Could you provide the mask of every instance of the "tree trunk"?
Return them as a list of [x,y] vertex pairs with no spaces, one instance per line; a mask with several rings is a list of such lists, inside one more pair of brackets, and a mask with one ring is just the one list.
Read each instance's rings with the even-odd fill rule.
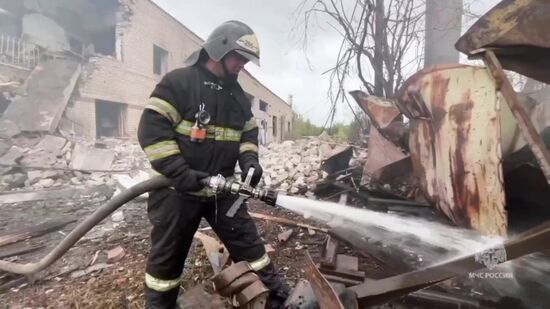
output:
[[384,35],[384,30],[385,24],[384,20],[385,16],[384,9],[384,0],[376,0],[375,14],[374,53],[374,63],[373,68],[375,77],[374,88],[374,95],[381,97],[384,97],[384,62],[383,58],[384,52],[383,48],[385,44],[381,43],[387,38]]

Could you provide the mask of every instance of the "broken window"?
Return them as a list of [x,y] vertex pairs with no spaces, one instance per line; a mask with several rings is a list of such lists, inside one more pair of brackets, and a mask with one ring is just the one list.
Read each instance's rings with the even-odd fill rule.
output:
[[276,137],[277,135],[277,117],[275,116],[273,116],[273,136]]
[[281,136],[282,139],[285,139],[286,135],[285,134],[285,117],[283,116],[281,116],[280,120]]
[[101,53],[99,54],[114,56],[115,54],[116,38],[115,29],[115,25],[98,31],[91,34],[91,38],[94,50],[94,52]]
[[96,100],[96,134],[97,138],[102,137],[119,137],[124,136],[125,131],[124,126],[126,116],[127,104],[100,100]]
[[245,95],[247,99],[248,99],[251,104],[251,107],[254,107],[254,96],[246,92],[245,91]]
[[167,64],[168,52],[162,48],[158,46],[153,44],[154,51],[153,52],[154,62],[154,66],[153,68],[154,74],[160,75],[164,75],[167,71]]
[[259,107],[261,111],[267,112],[268,108],[268,104],[265,102],[261,100],[260,99],[260,103]]

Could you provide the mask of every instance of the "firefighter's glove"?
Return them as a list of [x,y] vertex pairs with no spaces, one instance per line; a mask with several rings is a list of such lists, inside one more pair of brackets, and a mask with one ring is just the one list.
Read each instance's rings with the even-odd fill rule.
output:
[[205,178],[209,176],[208,173],[203,172],[195,170],[188,168],[182,174],[175,178],[175,189],[180,192],[193,192],[201,190],[204,186],[200,182],[200,180]]
[[263,175],[263,170],[258,161],[250,161],[245,163],[244,163],[242,167],[242,172],[243,172],[241,176],[243,182],[245,181],[247,174],[248,176],[248,171],[250,168],[254,168],[254,172],[251,179],[250,185],[254,187],[258,184],[261,179],[262,173]]

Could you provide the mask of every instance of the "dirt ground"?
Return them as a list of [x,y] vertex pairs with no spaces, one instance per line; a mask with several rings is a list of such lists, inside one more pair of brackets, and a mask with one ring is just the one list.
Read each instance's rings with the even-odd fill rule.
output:
[[[150,244],[149,239],[150,225],[147,218],[145,199],[128,203],[117,216],[108,217],[92,230],[57,262],[45,270],[28,278],[0,272],[0,309],[45,308],[142,308],[145,263]],[[261,239],[275,250],[269,255],[291,288],[305,278],[303,269],[307,250],[315,263],[319,261],[326,234],[305,229],[287,226],[255,218]],[[72,200],[54,200],[0,205],[0,235],[61,218],[72,218],[80,221],[106,202],[107,198],[99,194]],[[211,279],[213,271],[200,241],[195,240],[193,244],[184,269],[181,308],[224,308],[228,303],[213,292]],[[75,227],[76,221],[60,230],[27,240],[23,243],[46,245],[35,252],[8,259],[20,262],[37,262]],[[365,258],[352,249],[341,244],[338,253],[359,256],[359,269],[372,278],[380,278],[389,275],[379,262]],[[320,223],[312,221],[282,209],[269,207],[260,202],[251,202],[248,211],[285,218],[321,227]],[[432,304],[415,304],[405,298],[377,308],[434,308]],[[120,245],[126,253],[119,261],[107,261],[107,251]],[[291,228],[295,231],[287,242],[280,243],[276,236]],[[200,228],[203,233],[215,236],[204,221]],[[9,249],[11,245],[0,248],[0,254]],[[444,285],[453,284],[447,280]]]
[[[149,245],[148,235],[150,228],[146,216],[145,201],[128,203],[123,209],[124,221],[116,223],[110,218],[103,221],[100,226],[94,229],[59,261],[38,276],[38,280],[32,284],[21,278],[21,283],[0,292],[0,308],[142,308],[144,267]],[[290,286],[294,286],[298,280],[304,277],[303,265],[306,249],[310,252],[314,260],[319,257],[325,234],[295,227],[292,237],[285,243],[278,243],[277,235],[291,227],[261,220],[256,220],[260,236],[276,250],[270,256]],[[62,216],[73,216],[79,219],[90,213],[104,202],[105,198],[97,197],[83,201],[51,201],[5,205],[0,208],[0,232],[4,233],[18,227],[31,225]],[[209,294],[212,290],[209,278],[214,274],[200,242],[195,240],[186,264],[182,288],[184,293],[185,304],[189,308],[204,308],[217,307],[224,302]],[[34,243],[47,243],[47,247],[37,252],[23,256],[19,261],[37,261],[74,227],[74,223],[65,227],[62,232],[53,232],[31,240]],[[254,203],[248,207],[250,211],[284,217],[304,222],[304,219],[283,210],[269,208],[261,203]],[[125,255],[121,260],[112,264],[106,264],[106,251],[119,245],[125,249]],[[106,267],[75,278],[79,270],[86,269],[96,257],[93,264]],[[0,286],[12,281],[14,277],[0,273]],[[210,230],[204,233],[215,236]],[[203,221],[202,227],[208,227]]]

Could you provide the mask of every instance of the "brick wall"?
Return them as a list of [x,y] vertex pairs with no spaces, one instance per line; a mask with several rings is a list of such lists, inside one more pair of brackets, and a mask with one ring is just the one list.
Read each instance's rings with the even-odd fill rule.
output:
[[[125,134],[131,138],[135,137],[141,111],[155,85],[162,76],[153,73],[153,43],[168,52],[167,67],[169,71],[182,66],[185,59],[202,44],[202,40],[149,0],[123,0],[121,10],[129,10],[128,19],[117,25],[117,57],[93,57],[84,69],[79,85],[79,91],[82,101],[76,102],[67,115],[72,121],[82,121],[88,132],[88,136],[95,136],[95,99],[128,104],[126,123],[124,127]],[[285,114],[287,119],[291,119],[292,110],[286,103],[245,72],[241,75],[239,79],[244,89],[255,97],[270,103],[269,114],[273,113],[279,117]],[[271,117],[264,116],[271,127]]]
[[71,101],[65,110],[65,117],[71,121],[83,127],[86,135],[91,137],[95,137],[96,128],[95,125],[95,102],[93,99],[85,98],[80,98]]

